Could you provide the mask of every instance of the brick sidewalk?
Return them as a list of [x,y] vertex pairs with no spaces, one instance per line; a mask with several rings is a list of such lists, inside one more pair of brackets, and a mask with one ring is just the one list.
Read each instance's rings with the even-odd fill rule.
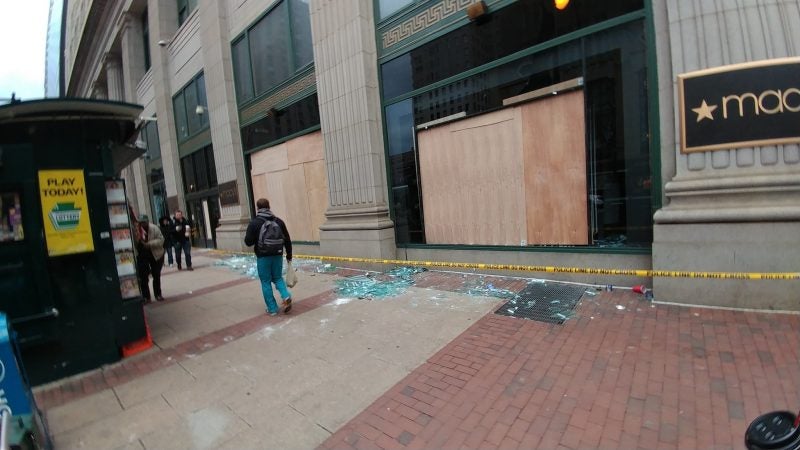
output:
[[[328,439],[320,448],[390,449],[395,448],[721,448],[742,447],[744,432],[750,421],[763,412],[780,409],[797,410],[799,403],[800,358],[796,345],[800,340],[800,320],[798,316],[651,305],[629,291],[614,291],[583,300],[577,318],[560,326],[489,314],[481,319]],[[425,273],[417,283],[458,288],[458,277]],[[508,281],[506,289],[519,286]],[[430,276],[442,280],[424,282]]]

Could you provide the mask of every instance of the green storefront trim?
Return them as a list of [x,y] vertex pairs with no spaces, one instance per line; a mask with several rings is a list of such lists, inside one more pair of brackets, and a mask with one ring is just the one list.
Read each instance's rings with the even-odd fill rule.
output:
[[[452,30],[471,22],[466,13],[466,9],[461,10],[427,27],[432,29],[419,32],[419,36],[412,36],[403,42],[390,46],[387,50],[383,46],[382,37],[384,33],[406,21],[423,11],[430,9],[437,4],[436,2],[426,2],[419,4],[411,4],[394,13],[380,24],[377,30],[377,37],[376,46],[380,61],[391,59],[419,46],[436,39]],[[497,10],[516,2],[518,0],[490,0],[485,2],[489,11],[488,15]],[[376,14],[376,23],[378,23],[378,0],[375,0],[374,10]],[[438,3],[443,3],[448,0],[442,0]]]
[[301,136],[312,133],[321,129],[321,125],[315,125],[315,126],[305,129],[295,133],[265,144],[261,146],[243,152],[246,156],[264,149],[275,146],[298,137]]
[[[305,96],[300,93],[312,88],[316,92],[316,82],[313,63],[299,71],[295,74],[272,89],[239,105],[239,110],[240,122],[245,122],[250,123],[263,117],[270,107],[284,106]],[[262,103],[270,97],[278,97],[274,102]],[[299,87],[298,92],[291,92]],[[295,100],[290,101],[293,97]]]
[[178,152],[180,159],[195,152],[212,143],[211,134],[210,129],[206,128],[206,129],[192,137],[188,140],[178,144]]
[[647,82],[648,108],[649,144],[651,163],[651,195],[653,213],[662,207],[662,196],[663,192],[661,172],[662,168],[661,159],[659,91],[659,83],[658,79],[656,37],[652,6],[652,1],[645,1],[645,27],[647,58]]
[[[254,104],[245,109],[240,109],[239,114],[240,128],[244,127],[260,120],[268,115],[270,108],[274,108],[281,109],[291,105],[296,102],[317,92],[316,80],[310,84],[293,93],[287,93],[283,98],[279,98],[274,102],[269,102],[262,105]],[[294,81],[301,85],[309,83],[304,77],[295,77]],[[291,84],[285,87],[287,92],[295,89],[295,85]]]

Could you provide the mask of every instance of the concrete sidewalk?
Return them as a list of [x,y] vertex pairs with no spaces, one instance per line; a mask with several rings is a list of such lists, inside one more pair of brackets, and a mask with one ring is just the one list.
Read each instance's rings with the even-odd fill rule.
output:
[[[35,389],[38,403],[47,413],[56,448],[204,449],[209,448],[538,448],[728,448],[741,446],[745,426],[759,413],[777,409],[795,410],[799,405],[800,317],[652,305],[631,292],[618,290],[583,299],[573,320],[556,325],[490,314],[504,301],[462,293],[466,284],[482,280],[480,276],[427,271],[414,276],[414,286],[400,296],[373,300],[344,298],[335,292],[335,280],[363,272],[341,269],[331,273],[299,272],[300,283],[292,290],[295,305],[291,315],[266,316],[258,282],[215,264],[211,253],[194,252],[195,272],[167,270],[162,281],[166,302],[145,306],[155,348],[114,365]],[[516,292],[527,286],[524,279],[491,277],[492,286]]]

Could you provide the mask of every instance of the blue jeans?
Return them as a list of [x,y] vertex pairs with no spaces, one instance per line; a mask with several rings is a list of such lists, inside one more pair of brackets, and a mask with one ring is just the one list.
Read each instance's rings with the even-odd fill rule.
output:
[[276,255],[274,256],[261,256],[257,257],[257,269],[261,284],[262,293],[269,313],[278,313],[278,306],[273,295],[272,283],[274,283],[280,294],[283,300],[289,299],[291,295],[282,276],[282,269],[283,255]]
[[189,239],[187,239],[182,242],[179,241],[175,243],[175,259],[179,268],[183,267],[182,266],[181,261],[181,250],[183,250],[185,257],[187,269],[192,267],[191,258],[191,243]]

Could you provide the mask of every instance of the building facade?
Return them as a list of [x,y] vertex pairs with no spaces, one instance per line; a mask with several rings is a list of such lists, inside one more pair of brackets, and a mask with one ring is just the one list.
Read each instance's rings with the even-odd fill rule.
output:
[[46,38],[45,63],[44,96],[48,98],[61,96],[63,89],[63,74],[62,70],[63,64],[62,60],[63,54],[62,48],[63,40],[63,26],[64,21],[63,0],[50,0],[47,31]]
[[[148,153],[123,171],[134,208],[155,218],[181,208],[195,221],[194,246],[242,250],[242,237],[256,198],[266,196],[288,224],[301,253],[372,258],[675,271],[794,272],[800,259],[790,248],[800,240],[800,167],[796,137],[687,153],[681,143],[683,108],[678,78],[699,70],[797,56],[800,44],[800,1],[747,1],[729,5],[671,0],[621,0],[605,2],[530,0],[254,0],[72,1],[67,3],[65,66],[67,95],[125,101],[144,105],[139,143]],[[566,273],[553,275],[563,279],[606,284],[652,283],[658,300],[734,307],[800,309],[790,292],[800,286],[797,280],[738,280],[670,277],[642,278]],[[785,114],[795,114],[792,86],[784,86]]]

